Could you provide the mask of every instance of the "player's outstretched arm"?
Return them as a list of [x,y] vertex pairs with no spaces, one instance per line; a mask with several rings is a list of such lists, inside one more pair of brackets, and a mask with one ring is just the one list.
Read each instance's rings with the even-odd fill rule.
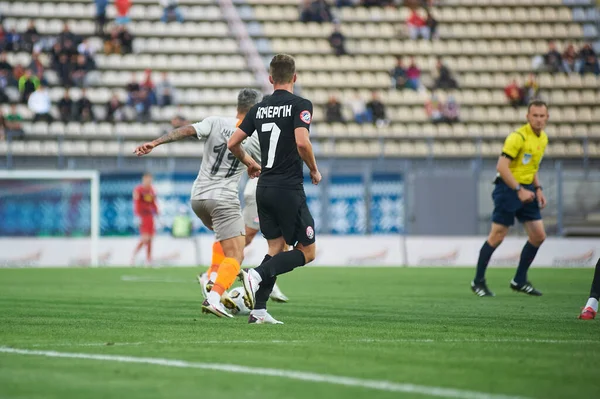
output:
[[160,145],[176,141],[183,139],[187,137],[196,136],[197,132],[192,125],[187,125],[176,129],[150,142],[145,143],[139,146],[134,150],[134,154],[141,156],[149,154],[154,148]]
[[296,143],[299,155],[310,170],[310,174],[311,178],[313,184],[317,185],[321,180],[321,175],[318,169],[316,161],[312,147],[312,143],[310,141],[308,128],[300,127],[294,130]]
[[242,145],[243,141],[247,139],[248,135],[242,130],[238,128],[230,138],[228,142],[228,148],[230,152],[248,168],[248,172],[249,176],[253,178],[259,176],[261,169],[260,165],[243,149]]

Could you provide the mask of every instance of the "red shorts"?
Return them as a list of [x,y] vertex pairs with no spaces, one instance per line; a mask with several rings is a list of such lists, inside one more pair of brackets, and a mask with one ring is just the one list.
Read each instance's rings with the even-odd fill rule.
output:
[[155,231],[154,223],[154,219],[152,215],[148,215],[150,216],[143,216],[139,219],[141,219],[141,223],[139,228],[140,230],[140,234],[143,235],[154,235]]

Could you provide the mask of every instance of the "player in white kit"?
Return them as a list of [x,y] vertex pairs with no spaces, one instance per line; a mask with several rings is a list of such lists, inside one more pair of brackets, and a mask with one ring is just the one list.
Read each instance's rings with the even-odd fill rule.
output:
[[[157,146],[193,136],[205,141],[203,160],[198,176],[193,185],[191,196],[192,208],[205,226],[215,232],[216,240],[221,244],[225,257],[220,264],[214,284],[202,306],[202,311],[221,317],[232,317],[221,303],[221,296],[230,288],[238,274],[243,273],[240,266],[243,259],[243,252],[245,245],[245,226],[241,211],[238,193],[240,179],[246,168],[227,148],[228,140],[250,108],[262,99],[261,93],[253,89],[243,89],[238,93],[237,113],[236,118],[212,116],[192,125],[188,125],[174,130],[151,142],[146,143],[136,148],[134,153],[140,156],[148,154]],[[260,162],[260,146],[258,138],[249,137],[244,144],[249,158],[253,158],[252,162]]]

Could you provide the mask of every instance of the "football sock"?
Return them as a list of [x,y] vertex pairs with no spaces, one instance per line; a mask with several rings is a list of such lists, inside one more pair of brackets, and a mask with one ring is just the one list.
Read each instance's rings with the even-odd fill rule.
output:
[[[267,309],[267,302],[269,298],[271,292],[276,281],[276,277],[260,281],[260,285],[255,295],[255,304],[254,309]],[[261,263],[261,265],[268,261],[273,257],[267,254]]]
[[485,273],[490,260],[492,255],[497,247],[493,247],[489,244],[487,239],[481,248],[477,264],[476,274],[474,280],[476,283],[481,282],[485,280]]
[[306,261],[303,252],[297,249],[292,249],[294,250],[280,253],[274,256],[269,260],[254,269],[261,277],[262,280],[266,280],[291,271],[292,270],[297,267],[305,265]]
[[218,293],[213,289],[208,295],[207,299],[209,303],[214,304],[219,303],[222,293]]
[[540,247],[536,247],[528,241],[527,241],[521,253],[519,264],[515,275],[514,280],[517,284],[522,284],[526,283],[527,279],[527,274],[528,270],[536,255],[539,248]]
[[212,252],[212,256],[211,265],[207,273],[211,281],[215,283],[217,273],[219,266],[225,258],[224,252],[220,243],[217,241],[213,243]]
[[589,298],[586,304],[585,308],[590,307],[596,312],[598,311],[598,299],[594,298]]
[[218,288],[217,292],[221,295],[226,290],[230,288],[233,284],[240,270],[240,265],[235,258],[224,258],[218,269],[217,277],[214,283],[213,291]]
[[600,299],[600,259],[599,259],[596,265],[592,284],[590,294],[590,298],[593,298],[597,300]]

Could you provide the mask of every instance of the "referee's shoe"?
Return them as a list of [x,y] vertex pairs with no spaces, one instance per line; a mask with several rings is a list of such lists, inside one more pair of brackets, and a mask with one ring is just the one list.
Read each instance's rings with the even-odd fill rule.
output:
[[494,297],[495,295],[492,291],[491,292],[487,286],[487,285],[485,280],[483,280],[479,282],[472,281],[471,284],[471,288],[474,293],[478,296],[483,297],[489,296],[490,297]]
[[521,292],[532,296],[540,296],[544,295],[538,290],[528,281],[522,284],[519,284],[512,279],[510,283],[510,287],[513,291],[517,292]]

